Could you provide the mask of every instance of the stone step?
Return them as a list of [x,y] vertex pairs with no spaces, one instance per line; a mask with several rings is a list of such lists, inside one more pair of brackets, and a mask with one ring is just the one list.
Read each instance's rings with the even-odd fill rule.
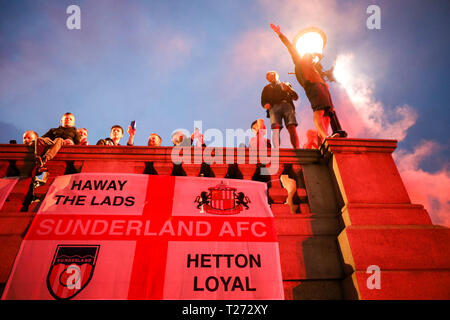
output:
[[297,188],[296,192],[301,202],[306,202],[308,201],[306,189],[304,188]]
[[340,260],[340,256],[335,236],[318,236],[314,237],[308,236],[278,236],[282,274],[283,280],[328,279],[341,279],[344,275]]
[[299,235],[315,236],[320,235],[332,235],[337,236],[342,229],[341,225],[339,221],[336,217],[332,218],[318,218],[314,216],[303,216],[298,214],[294,215],[292,214],[291,216],[287,216],[275,217],[275,225],[278,235],[290,235],[294,236]]
[[299,205],[299,209],[301,214],[309,214],[310,212],[310,208],[309,204],[305,203],[300,203]]
[[278,203],[274,203],[270,205],[272,212],[272,213],[275,217],[278,216],[290,216],[295,214],[293,212],[292,214],[290,208],[287,204],[281,203],[283,204]]
[[271,205],[272,212],[274,216],[284,215],[295,214],[311,214],[310,208],[308,204],[304,203],[300,203],[300,204],[294,206],[298,209],[294,212],[291,212],[291,210],[289,206],[284,202],[280,202],[280,198],[278,198],[278,202],[276,202],[272,204]]
[[31,178],[20,178],[17,182],[9,194],[0,211],[1,213],[5,212],[16,211],[20,211],[22,207],[30,186]]
[[422,205],[406,204],[347,204],[342,210],[342,216],[347,226],[348,225],[425,225],[431,225],[432,222],[427,212]]
[[350,226],[345,228],[338,237],[339,245],[343,254],[344,261],[347,266],[345,271],[348,275],[354,271],[365,271],[369,265],[376,265],[382,270],[416,270],[439,269],[450,269],[450,250],[447,248],[450,243],[450,229],[442,227],[423,225],[425,226],[410,225],[402,226],[394,225],[392,226]]
[[413,271],[409,270],[399,271],[385,271],[381,270],[379,274],[379,288],[372,287],[375,283],[373,272],[357,271],[343,281],[343,291],[345,299],[383,300],[450,300],[450,269],[445,270],[429,270]]
[[28,226],[31,222],[35,214],[28,212],[20,212],[17,211],[13,212],[0,212],[0,235],[22,235]]
[[341,288],[341,280],[305,280],[303,281],[284,281],[283,284],[284,286],[285,300],[343,300],[343,294]]
[[286,189],[276,188],[273,187],[268,190],[269,196],[275,204],[276,203],[281,204],[285,203],[286,199],[287,199],[288,193]]
[[310,205],[304,204],[305,205],[300,204],[300,208],[303,209],[303,212],[297,212],[293,213],[290,211],[290,207],[286,204],[274,203],[270,205],[272,213],[274,217],[289,217],[293,216],[308,217],[314,217],[335,218],[340,216],[336,213],[319,213],[311,212],[309,206]]
[[0,235],[0,249],[1,247],[0,254],[0,283],[6,283],[13,266],[14,261],[18,252],[23,238],[19,235]]

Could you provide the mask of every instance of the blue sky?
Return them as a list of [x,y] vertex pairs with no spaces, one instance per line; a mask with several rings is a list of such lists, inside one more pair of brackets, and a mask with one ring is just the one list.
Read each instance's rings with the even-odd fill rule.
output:
[[[432,173],[447,166],[449,156],[447,131],[449,119],[448,103],[450,99],[447,76],[450,70],[448,58],[449,44],[445,35],[450,30],[448,19],[449,1],[339,1],[335,0],[309,1],[282,0],[172,1],[105,0],[77,1],[51,0],[43,1],[0,1],[0,143],[7,143],[11,138],[20,141],[24,130],[32,129],[43,135],[49,128],[58,126],[61,115],[68,110],[75,114],[77,127],[87,127],[90,145],[107,136],[112,125],[119,124],[126,128],[131,120],[137,120],[136,145],[145,145],[149,134],[156,131],[163,137],[163,145],[170,145],[170,135],[175,128],[193,129],[194,120],[203,120],[203,129],[216,128],[221,130],[242,128],[246,130],[254,119],[265,116],[260,104],[261,89],[266,85],[265,74],[267,70],[279,70],[281,80],[291,81],[300,95],[297,111],[301,144],[305,142],[304,132],[313,127],[312,114],[303,91],[293,76],[287,74],[293,70],[289,54],[269,27],[270,21],[280,25],[284,33],[291,38],[302,28],[314,25],[323,29],[328,37],[323,64],[329,68],[341,53],[354,55],[355,75],[362,75],[371,88],[371,99],[382,106],[384,127],[402,125],[398,119],[385,117],[403,104],[416,115],[409,125],[405,125],[399,147],[406,152],[412,152],[421,141],[436,141],[433,156],[421,161],[421,168]],[[332,95],[344,127],[352,137],[371,138],[399,138],[394,136],[383,136],[381,127],[375,131],[355,125],[352,112],[365,112],[348,108],[344,90],[338,84],[332,83]],[[76,3],[81,9],[81,30],[67,30],[66,25],[66,7]],[[366,29],[367,8],[372,3],[381,7],[381,30]],[[285,135],[283,141],[285,147],[290,147]]]

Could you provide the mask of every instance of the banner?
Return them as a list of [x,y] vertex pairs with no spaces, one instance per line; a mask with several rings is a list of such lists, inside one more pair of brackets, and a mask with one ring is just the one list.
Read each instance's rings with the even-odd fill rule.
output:
[[226,179],[142,175],[134,174],[86,174],[58,176],[51,186],[22,244],[3,295],[3,299],[212,299],[284,299],[278,245],[273,217],[266,198],[266,184],[260,182]]
[[19,179],[18,177],[12,177],[10,178],[1,178],[0,181],[0,210],[1,210],[4,204],[10,193]]

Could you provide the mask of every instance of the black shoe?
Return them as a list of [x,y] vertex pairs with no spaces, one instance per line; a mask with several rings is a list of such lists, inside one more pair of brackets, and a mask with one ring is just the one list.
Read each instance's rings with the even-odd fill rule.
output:
[[334,133],[331,135],[326,138],[335,138],[340,137],[340,134],[336,132],[337,133]]

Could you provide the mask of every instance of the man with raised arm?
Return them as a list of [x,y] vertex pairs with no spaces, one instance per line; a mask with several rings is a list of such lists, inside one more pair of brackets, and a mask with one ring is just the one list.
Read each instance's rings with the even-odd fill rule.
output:
[[[312,54],[307,53],[300,57],[300,55],[294,46],[281,31],[279,26],[275,26],[274,24],[269,24],[273,30],[280,38],[289,51],[295,65],[295,71],[296,77],[299,83],[304,89],[313,110],[313,121],[315,126],[322,141],[329,136],[327,133],[330,122],[330,116],[334,116],[333,120],[338,121],[334,115],[334,109],[329,91],[328,86],[314,66],[313,60],[314,58]],[[333,133],[331,137],[338,137],[336,136],[346,137],[345,131],[335,129],[340,126],[333,125]]]

